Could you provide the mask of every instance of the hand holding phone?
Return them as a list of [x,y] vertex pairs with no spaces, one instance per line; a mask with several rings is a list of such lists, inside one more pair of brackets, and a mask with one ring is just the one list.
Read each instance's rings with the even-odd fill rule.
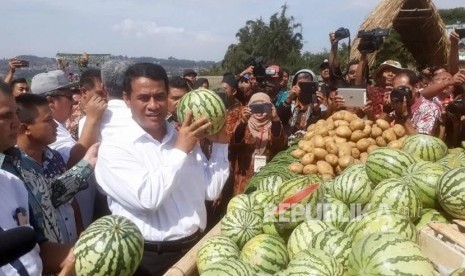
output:
[[305,104],[316,103],[317,101],[316,91],[318,90],[318,83],[316,82],[299,82],[300,93],[299,94],[299,101],[303,104]]

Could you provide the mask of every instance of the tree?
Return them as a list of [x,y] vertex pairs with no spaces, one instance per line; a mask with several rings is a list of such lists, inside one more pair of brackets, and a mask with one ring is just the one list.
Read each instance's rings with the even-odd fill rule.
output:
[[453,25],[459,23],[465,24],[465,8],[461,7],[457,8],[451,9],[445,9],[439,10],[439,12],[443,20],[446,25]]
[[296,23],[294,17],[286,15],[288,5],[282,5],[280,13],[273,14],[267,24],[262,18],[247,21],[245,26],[240,29],[235,35],[238,40],[238,44],[231,44],[226,53],[222,64],[223,68],[233,72],[238,72],[244,68],[245,62],[249,57],[262,57],[267,64],[277,64],[289,68],[291,71],[295,69],[301,57],[301,50],[303,46],[302,40],[301,27],[301,23]]

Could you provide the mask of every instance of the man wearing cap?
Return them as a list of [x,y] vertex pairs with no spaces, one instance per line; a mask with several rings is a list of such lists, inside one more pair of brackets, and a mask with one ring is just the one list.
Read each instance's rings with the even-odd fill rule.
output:
[[191,90],[193,89],[194,84],[196,81],[197,73],[192,69],[185,69],[183,73],[183,78],[186,79]]
[[59,70],[55,70],[45,73],[41,73],[34,76],[31,82],[31,87],[32,93],[46,97],[49,103],[52,113],[54,119],[58,125],[57,134],[57,140],[49,146],[60,153],[67,164],[68,168],[72,167],[75,164],[83,157],[85,153],[97,140],[99,123],[103,113],[106,108],[106,103],[104,99],[98,96],[92,97],[86,107],[87,115],[89,118],[84,126],[81,136],[77,142],[73,139],[71,135],[64,125],[67,119],[71,116],[73,101],[71,87],[76,86],[76,83],[69,83],[63,71]]

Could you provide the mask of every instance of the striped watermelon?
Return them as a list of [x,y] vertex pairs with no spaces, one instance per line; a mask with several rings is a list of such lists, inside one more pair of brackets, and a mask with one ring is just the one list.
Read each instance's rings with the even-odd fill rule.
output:
[[446,144],[440,139],[433,136],[422,134],[418,134],[409,136],[405,139],[404,144],[402,150],[416,157],[420,158],[425,161],[429,161],[434,162],[446,156],[448,150]]
[[321,249],[335,258],[338,262],[342,263],[345,268],[348,264],[348,257],[350,253],[352,245],[351,237],[343,232],[336,229],[326,229],[316,234],[312,239],[311,248]]
[[386,208],[391,209],[410,218],[411,221],[415,221],[420,215],[422,205],[420,197],[413,187],[410,186],[405,178],[400,178],[398,179],[388,179],[380,182],[373,191],[372,197],[369,202],[370,206],[370,209]]
[[344,276],[344,269],[341,263],[337,260],[331,255],[320,249],[311,248],[301,252],[293,259],[289,263],[287,268],[282,275],[291,276],[300,276],[304,275],[309,276]]
[[204,270],[199,276],[237,276],[254,275],[254,271],[251,266],[245,263],[238,259],[223,259],[207,266]]
[[437,198],[436,193],[438,181],[441,176],[448,170],[446,166],[436,163],[422,161],[415,164],[411,165],[403,172],[402,176],[406,178],[408,182],[416,191],[420,197],[424,208],[435,208],[437,205]]
[[445,156],[445,157],[438,161],[438,163],[448,167],[448,168],[452,169],[461,167],[465,167],[465,154],[464,152],[460,152],[458,153],[452,153]]
[[422,210],[422,214],[416,225],[417,230],[419,231],[428,225],[428,223],[433,222],[437,222],[448,223],[447,219],[438,211],[434,209],[428,209],[428,208]]
[[378,209],[376,210],[372,210],[359,217],[352,229],[352,241],[356,242],[364,237],[376,232],[390,232],[398,234],[415,242],[418,240],[418,235],[414,224],[406,217],[392,210],[386,209]]
[[255,236],[262,233],[263,222],[261,217],[253,213],[247,212],[243,210],[238,209],[226,214],[221,221],[221,232],[223,236],[227,237],[233,241],[241,248],[243,247],[245,243]]
[[303,222],[294,229],[289,238],[287,244],[287,248],[289,256],[291,260],[300,252],[310,247],[313,237],[320,232],[324,230],[330,229],[330,226],[319,220],[308,220]]
[[109,215],[101,218],[92,223],[80,236],[74,247],[76,275],[132,275],[137,269],[142,258],[144,247],[144,239],[138,227],[130,220],[121,216]]
[[243,210],[247,212],[253,213],[260,217],[264,216],[263,215],[263,208],[255,203],[253,198],[246,194],[240,194],[235,196],[229,201],[229,202],[227,206],[227,213],[230,213],[238,209]]
[[203,244],[200,247],[197,253],[197,257],[196,262],[199,273],[203,273],[208,266],[222,260],[231,259],[235,259],[239,258],[240,252],[238,247],[235,242],[230,239],[226,237],[220,236],[214,236],[209,239]]
[[212,126],[207,130],[207,134],[211,135],[215,134],[221,130],[225,124],[226,120],[226,108],[220,97],[214,92],[210,90],[202,88],[199,88],[184,95],[179,102],[177,108],[177,116],[180,123],[183,123],[188,111],[192,109],[193,115],[193,119],[196,120],[202,117],[206,117],[211,122]]
[[357,203],[364,204],[368,202],[370,198],[372,190],[372,184],[366,173],[366,168],[364,164],[354,164],[348,168],[340,175],[335,178],[332,186],[332,190],[331,194],[337,199],[347,204]]
[[465,149],[463,148],[449,148],[448,150],[448,154],[464,153],[465,153]]
[[366,172],[370,180],[376,185],[383,180],[391,178],[395,178],[401,176],[404,169],[411,165],[415,163],[415,159],[408,154],[402,151],[396,149],[386,148],[377,148],[370,153],[365,164],[366,166]]
[[318,210],[319,213],[317,217],[332,227],[343,231],[350,219],[351,213],[349,208],[346,204],[341,201],[326,194],[325,193],[324,199],[322,204],[318,204],[320,208]]
[[277,194],[277,188],[284,182],[290,179],[278,174],[274,175],[268,176],[263,178],[258,182],[257,186],[257,190],[261,190],[269,192],[272,194]]
[[354,230],[358,222],[361,218],[361,216],[353,218],[347,223],[347,224],[343,232],[352,237],[354,234]]
[[286,268],[289,261],[284,241],[278,237],[265,234],[256,236],[246,243],[241,252],[240,259],[244,262],[248,264],[258,272],[262,272],[272,274],[282,270]]
[[439,180],[437,195],[440,204],[447,213],[455,218],[461,219],[465,219],[465,167],[453,169],[445,173]]
[[464,276],[465,274],[465,267],[460,267],[462,268],[459,268],[453,271],[449,276]]
[[348,271],[350,275],[376,275],[391,276],[406,275],[431,276],[435,275],[434,268],[428,259],[422,255],[420,248],[417,244],[406,238],[393,233],[373,233],[354,243],[352,250],[349,256],[349,264]]
[[269,192],[261,190],[257,190],[257,191],[251,193],[250,196],[250,197],[254,203],[262,209],[262,212],[260,213],[263,213],[263,208],[267,207],[271,204],[275,204],[276,199],[274,195]]

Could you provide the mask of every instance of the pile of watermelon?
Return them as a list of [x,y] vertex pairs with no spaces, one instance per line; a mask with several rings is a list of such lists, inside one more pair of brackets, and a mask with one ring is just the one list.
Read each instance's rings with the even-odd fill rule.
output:
[[419,231],[430,222],[435,221],[446,223],[454,218],[465,219],[465,149],[448,149],[442,141],[430,136],[419,134],[403,139],[401,148],[378,147],[369,152],[365,163],[352,164],[333,179],[325,179],[319,174],[298,175],[285,170],[295,159],[288,154],[297,147],[292,147],[285,152],[279,154],[252,179],[245,194],[234,197],[229,204],[227,212],[221,223],[221,237],[215,237],[205,243],[198,255],[197,262],[200,275],[419,275],[434,275],[434,267],[430,260],[423,256],[418,243]]

